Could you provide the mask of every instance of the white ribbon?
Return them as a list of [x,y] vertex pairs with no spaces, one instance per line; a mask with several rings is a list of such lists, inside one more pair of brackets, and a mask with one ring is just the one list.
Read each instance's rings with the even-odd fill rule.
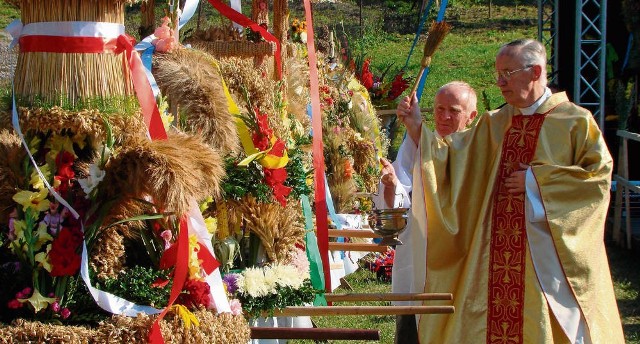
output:
[[[192,200],[189,215],[188,226],[190,235],[196,235],[198,242],[205,246],[214,257],[215,257],[214,251],[212,245],[212,236],[208,231],[198,205],[195,200]],[[205,281],[210,285],[210,295],[214,303],[218,313],[225,312],[231,312],[230,306],[225,291],[220,273],[220,269],[216,268],[212,273],[205,277]]]

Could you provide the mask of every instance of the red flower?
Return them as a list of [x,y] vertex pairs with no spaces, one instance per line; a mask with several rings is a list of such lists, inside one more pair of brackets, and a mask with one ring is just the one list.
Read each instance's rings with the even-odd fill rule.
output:
[[282,184],[277,184],[272,187],[273,189],[275,199],[280,203],[282,207],[285,207],[287,203],[286,198],[290,193],[292,189],[293,188],[285,186]]
[[252,133],[252,143],[253,141],[255,147],[261,151],[263,151],[267,149],[269,145],[269,139],[267,136],[263,135],[260,133],[254,133],[256,132]]
[[270,154],[280,157],[284,156],[284,153],[286,149],[286,145],[284,141],[282,139],[278,138],[274,144],[270,152]]
[[56,157],[55,162],[57,169],[57,173],[56,175],[61,177],[66,180],[74,178],[75,174],[72,167],[74,160],[74,155],[66,151],[61,151]]
[[409,86],[409,82],[408,80],[403,78],[403,76],[404,72],[402,71],[397,74],[392,82],[391,86],[391,90],[388,93],[387,99],[389,100],[393,100],[395,99],[403,93]]
[[366,59],[363,64],[362,69],[361,77],[360,80],[365,88],[369,90],[370,89],[372,88],[374,84],[373,75],[369,68],[370,64],[370,59]]
[[52,243],[52,247],[49,253],[49,258],[52,266],[51,275],[54,276],[61,276],[74,275],[78,270],[80,266],[80,256],[76,252],[83,240],[82,233],[77,230],[78,229],[64,227],[59,233]]
[[287,177],[287,173],[285,168],[273,169],[269,169],[265,168],[264,170],[265,180],[266,184],[272,187],[272,189],[275,185],[284,183]]
[[206,282],[194,280],[187,280],[183,287],[182,293],[178,296],[177,303],[185,306],[191,309],[196,309],[202,306],[208,308],[211,302],[210,293],[210,287]]

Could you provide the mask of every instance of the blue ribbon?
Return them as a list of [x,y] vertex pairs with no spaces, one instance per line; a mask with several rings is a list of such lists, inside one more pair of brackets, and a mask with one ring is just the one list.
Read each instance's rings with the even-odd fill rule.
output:
[[[430,71],[430,67],[427,67],[424,71],[421,79],[419,82],[418,88],[416,94],[418,101],[420,100],[424,89],[424,85],[426,82],[427,77]],[[444,18],[445,13],[448,1],[449,0],[443,0],[441,3],[436,21],[437,22],[442,22]]]

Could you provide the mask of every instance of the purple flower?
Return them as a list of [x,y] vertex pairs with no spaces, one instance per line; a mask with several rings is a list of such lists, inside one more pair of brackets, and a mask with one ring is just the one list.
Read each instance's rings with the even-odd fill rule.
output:
[[223,282],[226,286],[227,288],[227,292],[230,294],[235,294],[238,288],[237,281],[239,275],[234,273],[229,273],[231,274],[226,274],[223,278]]

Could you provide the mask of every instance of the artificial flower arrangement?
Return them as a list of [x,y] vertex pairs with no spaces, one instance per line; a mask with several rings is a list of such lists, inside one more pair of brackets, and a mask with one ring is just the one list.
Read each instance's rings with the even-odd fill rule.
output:
[[357,192],[371,193],[376,191],[380,172],[379,157],[385,156],[389,143],[380,127],[380,121],[377,116],[368,92],[349,69],[338,63],[322,65],[323,71],[320,88],[320,98],[323,115],[323,134],[324,150],[328,183],[337,213],[350,213],[355,205]]
[[292,41],[293,42],[306,44],[307,40],[306,21],[302,21],[296,18],[292,21],[289,34]]
[[[0,321],[12,324],[0,324],[0,337],[13,339],[19,342],[56,340],[58,333],[72,342],[105,341],[140,342],[157,329],[171,342],[190,340],[209,342],[247,342],[250,330],[244,317],[225,312],[228,302],[221,283],[211,282],[217,266],[197,202],[209,196],[219,197],[224,170],[224,162],[219,150],[207,145],[201,138],[173,128],[166,133],[157,127],[152,131],[144,121],[132,88],[128,68],[123,68],[124,55],[106,54],[110,58],[100,60],[104,68],[92,69],[83,64],[61,63],[68,71],[63,72],[62,79],[72,74],[76,83],[106,87],[99,98],[91,93],[93,88],[78,88],[81,92],[72,94],[58,88],[41,88],[37,99],[17,87],[14,127],[10,129],[12,101],[4,99],[1,106],[0,157],[0,278],[6,282],[0,295]],[[34,66],[79,55],[90,64],[102,56],[80,52],[65,54],[32,52]],[[21,84],[47,84],[49,75],[39,75],[26,67],[15,74]],[[85,1],[69,7],[70,17],[94,22],[93,11],[84,10]],[[97,1],[95,6],[123,13],[123,2]],[[50,2],[34,1],[28,11],[40,12]],[[111,107],[120,98],[131,99],[137,106]],[[120,73],[129,84],[117,86],[122,80],[110,76]],[[79,329],[70,324],[91,325]]]
[[225,275],[223,279],[232,304],[240,303],[245,314],[253,318],[268,315],[273,316],[275,310],[279,310],[289,306],[301,306],[313,302],[315,295],[319,291],[314,289],[309,278],[309,263],[303,250],[298,249],[292,253],[289,262],[271,264],[258,267],[250,267],[239,273],[230,273]]
[[[369,93],[372,103],[378,108],[394,109],[396,104],[396,99],[406,91],[413,82],[410,78],[405,77],[405,71],[402,69],[392,71],[393,64],[387,65],[381,73],[375,74],[371,67],[371,58],[365,56],[364,51],[357,55],[351,51],[347,36],[343,34],[341,42],[340,56],[344,64],[354,73],[356,77]],[[387,77],[391,74],[391,78]]]
[[390,248],[385,252],[381,252],[369,253],[364,257],[360,259],[359,264],[373,272],[376,273],[378,279],[390,281],[392,277],[392,269],[394,262],[395,252],[395,248]]

